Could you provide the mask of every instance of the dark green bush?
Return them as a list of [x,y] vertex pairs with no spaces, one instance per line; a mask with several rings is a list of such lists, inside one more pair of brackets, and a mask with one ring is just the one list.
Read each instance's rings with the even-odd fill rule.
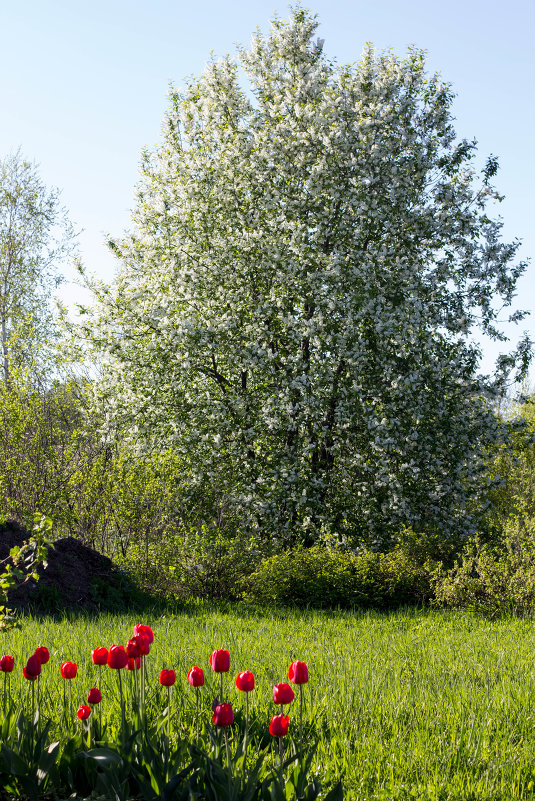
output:
[[386,554],[367,551],[354,553],[335,548],[316,545],[308,549],[302,548],[269,557],[262,562],[259,567],[247,580],[244,595],[245,600],[262,604],[289,604],[318,607],[340,607],[387,608],[424,601],[430,596],[431,563],[416,559],[399,547]]
[[454,567],[449,570],[437,569],[433,580],[436,604],[478,611],[491,617],[497,617],[506,614],[526,615],[535,613],[535,518],[530,519],[514,517],[505,524],[499,544],[482,542],[478,539],[468,543]]

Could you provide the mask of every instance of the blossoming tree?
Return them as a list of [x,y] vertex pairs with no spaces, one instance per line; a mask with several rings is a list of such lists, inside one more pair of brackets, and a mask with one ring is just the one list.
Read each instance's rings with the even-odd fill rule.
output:
[[[479,179],[471,165],[475,143],[457,139],[451,123],[451,87],[425,72],[423,53],[412,49],[403,60],[366,49],[359,64],[341,67],[326,58],[313,16],[298,8],[287,23],[276,18],[267,37],[260,34],[236,57],[214,61],[182,91],[172,90],[160,148],[145,155],[131,234],[110,244],[123,266],[111,287],[95,287],[101,302],[90,328],[94,342],[105,352],[105,368],[99,390],[112,430],[127,432],[138,448],[174,448],[189,466],[191,503],[200,497],[244,530],[291,543],[339,536],[383,548],[403,523],[452,535],[471,526],[466,506],[480,487],[486,449],[501,433],[489,402],[502,385],[504,370],[492,378],[478,376],[479,351],[469,340],[475,326],[496,339],[496,302],[509,307],[522,265],[512,265],[518,245],[500,242],[500,223],[491,219],[486,206],[498,196],[490,184],[497,165],[491,158]],[[527,345],[501,362],[504,368],[527,354]]]
[[59,190],[47,188],[41,180],[36,166],[23,158],[19,151],[10,156],[0,159],[0,336],[1,358],[0,380],[9,385],[13,367],[32,370],[34,383],[54,364],[57,358],[52,346],[57,336],[54,318],[50,303],[54,290],[62,281],[57,267],[73,253],[76,236],[65,209],[60,206]]

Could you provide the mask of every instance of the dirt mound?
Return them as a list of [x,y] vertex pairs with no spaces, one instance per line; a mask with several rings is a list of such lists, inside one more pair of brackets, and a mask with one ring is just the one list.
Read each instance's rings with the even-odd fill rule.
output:
[[[129,588],[124,577],[108,558],[71,537],[57,539],[49,549],[47,569],[39,568],[39,582],[31,580],[10,594],[10,604],[18,608],[30,605],[46,609],[78,608],[95,609],[114,601],[120,602],[122,594],[128,594]],[[28,531],[13,520],[0,525],[0,562],[8,558],[10,549],[21,544],[31,536]]]

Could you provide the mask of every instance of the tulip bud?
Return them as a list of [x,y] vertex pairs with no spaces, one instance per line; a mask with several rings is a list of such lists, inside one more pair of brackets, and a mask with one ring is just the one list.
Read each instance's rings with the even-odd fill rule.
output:
[[89,717],[91,713],[91,709],[89,706],[85,705],[81,705],[77,711],[77,715],[80,720],[87,720]]
[[107,663],[110,668],[115,669],[121,669],[127,666],[129,658],[123,646],[112,645],[108,653]]
[[254,689],[255,683],[255,679],[254,674],[250,671],[247,670],[239,674],[236,678],[236,686],[239,690],[244,692],[248,692]]
[[290,666],[288,673],[288,677],[291,682],[297,685],[308,683],[309,678],[308,673],[308,668],[306,662],[294,661]]
[[218,727],[226,727],[231,725],[234,721],[234,715],[231,703],[222,703],[217,705],[214,711],[212,719],[213,723]]
[[2,672],[9,673],[13,671],[14,663],[14,657],[7,655],[3,655],[0,659],[0,671]]
[[288,684],[284,683],[280,683],[273,686],[273,699],[275,704],[279,705],[283,705],[290,704],[294,700],[295,696],[292,688]]
[[49,650],[45,646],[41,646],[36,649],[35,654],[38,657],[41,664],[45,664],[49,661],[50,657]]
[[95,705],[100,703],[102,699],[101,691],[97,688],[90,688],[88,695],[88,703],[91,705]]
[[34,654],[28,658],[27,665],[23,667],[23,676],[27,679],[32,681],[36,679],[41,673],[41,664],[38,656]]
[[104,647],[98,647],[92,650],[92,660],[95,665],[103,666],[107,664],[108,653],[108,649]]
[[60,668],[61,676],[65,679],[72,680],[77,674],[77,664],[73,662],[63,662]]
[[135,624],[133,631],[135,636],[142,635],[147,636],[149,645],[153,643],[154,639],[154,634],[152,629],[150,626],[143,624]]
[[226,650],[221,649],[217,649],[213,651],[210,657],[210,664],[215,673],[219,673],[228,672],[230,668],[230,653]]
[[168,669],[163,669],[160,674],[160,678],[159,680],[161,685],[164,686],[169,687],[175,684],[176,678],[175,671],[171,669],[167,670]]
[[204,685],[205,681],[204,673],[202,669],[194,665],[189,671],[187,677],[188,681],[192,687],[199,687]]
[[281,737],[288,735],[289,720],[289,716],[285,716],[281,714],[272,717],[269,728],[269,731],[272,736]]
[[141,651],[140,644],[136,636],[128,641],[126,648],[126,651],[129,658],[135,658],[141,656]]

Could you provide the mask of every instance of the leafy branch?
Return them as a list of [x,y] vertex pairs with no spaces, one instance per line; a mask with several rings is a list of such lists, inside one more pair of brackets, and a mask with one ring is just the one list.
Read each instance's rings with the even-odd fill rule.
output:
[[40,566],[47,567],[48,548],[51,543],[50,533],[53,525],[52,520],[48,517],[36,512],[32,532],[32,536],[20,546],[16,546],[11,549],[9,557],[0,562],[0,567],[5,565],[4,569],[0,576],[0,629],[5,630],[21,626],[16,617],[16,611],[8,607],[10,592],[31,580],[38,581],[40,576],[38,570]]

